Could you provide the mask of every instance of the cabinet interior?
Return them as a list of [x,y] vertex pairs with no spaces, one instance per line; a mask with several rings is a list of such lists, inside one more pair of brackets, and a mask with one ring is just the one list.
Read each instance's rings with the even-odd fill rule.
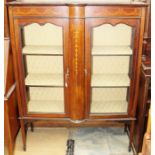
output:
[[128,101],[129,96],[130,88],[129,90],[130,85],[131,73],[131,69],[133,51],[132,47],[133,31],[132,27],[124,24],[118,24],[114,26],[110,24],[103,24],[99,26],[92,29],[91,37],[92,41],[91,52],[91,105],[90,112],[98,114],[101,113],[127,113],[128,106],[129,100]]
[[63,88],[51,87],[29,87],[29,92],[28,97],[29,95],[28,107],[28,111],[31,112],[36,112],[57,113],[64,113],[64,97]]
[[64,106],[64,77],[63,73],[64,67],[63,55],[64,57],[63,46],[63,31],[62,27],[57,26],[53,24],[49,23],[42,25],[36,23],[28,25],[23,28],[23,35],[24,41],[22,50],[24,63],[25,77],[25,83],[27,95],[27,108],[28,112],[33,113],[65,113]]
[[[90,113],[96,114],[103,113],[127,113],[129,98],[131,74],[132,57],[133,53],[132,45],[133,33],[133,28],[127,25],[123,24],[118,24],[114,26],[110,24],[103,24],[99,26],[92,29],[91,36],[92,41],[91,44],[91,85],[90,83],[91,91],[91,104]],[[65,113],[64,92],[64,77],[63,73],[64,67],[63,55],[64,57],[63,46],[63,31],[62,27],[49,23],[42,25],[35,23],[28,25],[24,26],[23,31],[23,46],[22,51],[24,63],[25,77],[25,83],[27,95],[27,106],[28,112],[33,113]]]

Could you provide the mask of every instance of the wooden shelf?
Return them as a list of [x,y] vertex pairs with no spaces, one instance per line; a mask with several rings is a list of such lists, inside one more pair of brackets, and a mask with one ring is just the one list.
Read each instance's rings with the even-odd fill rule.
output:
[[96,75],[92,75],[91,86],[94,87],[126,87],[130,86],[130,79],[128,75],[126,74],[94,74]]
[[92,55],[132,55],[133,52],[132,51],[131,47],[127,46],[94,46],[92,49]]
[[22,53],[26,55],[63,55],[63,51],[62,46],[45,46],[41,45],[43,46],[35,45],[27,45],[29,46],[24,46],[22,50]]
[[58,101],[48,100],[50,101],[46,100],[43,101],[39,100],[40,101],[36,100],[31,100],[33,101],[29,101],[28,104],[28,112],[35,113],[64,113],[64,101]]
[[25,80],[25,85],[30,86],[55,86],[62,87],[64,86],[63,81],[63,74],[28,74]]
[[92,101],[91,106],[91,113],[125,113],[127,112],[128,102],[126,101],[121,101],[115,100],[117,101]]

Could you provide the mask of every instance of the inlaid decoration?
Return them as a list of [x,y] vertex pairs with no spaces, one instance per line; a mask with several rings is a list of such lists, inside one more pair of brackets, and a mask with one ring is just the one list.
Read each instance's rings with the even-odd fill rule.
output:
[[79,35],[80,33],[78,29],[76,27],[73,33],[73,46],[75,53],[74,51],[74,56],[75,70],[76,76],[78,73],[78,60],[79,46],[80,41],[79,40]]

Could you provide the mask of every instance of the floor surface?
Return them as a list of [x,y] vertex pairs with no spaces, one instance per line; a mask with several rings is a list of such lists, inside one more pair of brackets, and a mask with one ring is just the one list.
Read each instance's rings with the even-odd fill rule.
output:
[[66,144],[68,139],[75,139],[74,155],[133,155],[133,153],[132,152],[128,153],[128,146],[129,142],[128,137],[124,132],[124,128],[116,128],[112,127],[114,128],[75,128],[71,129],[63,128],[34,128],[34,132],[29,131],[28,129],[27,138],[27,148],[26,152],[23,151],[22,146],[22,141],[20,131],[17,137],[15,148],[15,154],[13,155],[66,155],[67,144],[66,146]]
[[72,129],[70,132],[70,138],[75,140],[75,147],[74,149],[75,155],[133,155],[133,153],[132,152],[128,152],[129,140],[127,135],[124,131],[124,128],[116,127],[110,127],[106,128],[86,128]]
[[69,134],[68,130],[65,128],[34,128],[34,132],[32,132],[29,130],[28,129],[27,138],[27,150],[25,151],[23,151],[21,135],[19,131],[19,133],[17,137],[15,149],[15,154],[13,155],[65,155],[66,149],[66,142],[68,138]]

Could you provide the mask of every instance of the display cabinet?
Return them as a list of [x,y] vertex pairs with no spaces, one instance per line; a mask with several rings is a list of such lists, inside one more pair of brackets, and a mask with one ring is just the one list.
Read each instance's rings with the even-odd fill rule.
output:
[[26,145],[25,124],[37,121],[47,121],[54,125],[63,126],[92,126],[108,124],[127,123],[131,124],[129,149],[133,140],[133,133],[138,92],[139,82],[139,76],[141,60],[143,35],[144,29],[145,11],[146,3],[133,3],[135,2],[117,4],[89,3],[80,2],[82,3],[74,4],[69,2],[63,3],[43,3],[13,2],[9,4],[9,14],[11,35],[12,47],[14,55],[14,62],[18,92],[18,102],[20,113],[20,119],[23,139],[24,149],[26,149]]

